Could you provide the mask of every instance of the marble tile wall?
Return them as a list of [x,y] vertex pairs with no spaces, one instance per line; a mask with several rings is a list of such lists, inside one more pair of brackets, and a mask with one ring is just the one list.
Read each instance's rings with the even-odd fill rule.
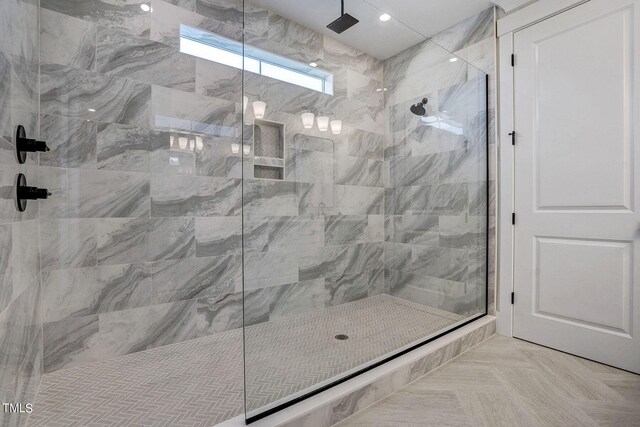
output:
[[[384,223],[383,200],[384,98],[366,88],[381,87],[384,63],[263,9],[248,5],[244,18],[247,43],[307,63],[313,61],[336,75],[334,96],[246,73],[244,84],[250,103],[259,97],[268,103],[265,119],[285,124],[286,175],[282,181],[253,179],[253,152],[244,158],[232,152],[233,143],[252,145],[251,126],[242,125],[242,73],[237,69],[179,53],[179,24],[188,24],[240,41],[242,36],[242,0],[128,0],[124,2],[41,0],[41,57],[40,132],[52,150],[41,155],[35,177],[46,183],[55,196],[40,205],[40,243],[42,275],[44,373],[241,327],[243,322],[242,237],[244,219],[246,322],[251,324],[316,310],[385,292],[383,261]],[[345,122],[341,135],[303,129],[300,117],[303,108],[333,114]],[[200,146],[180,148],[179,137],[194,141],[197,135]],[[253,123],[252,110],[249,106],[243,122]],[[153,13],[143,12],[140,4],[149,2]]]
[[[384,66],[386,134],[384,153],[385,181],[385,282],[391,294],[460,314],[473,314],[485,311],[485,275],[489,274],[489,313],[493,312],[495,245],[495,103],[495,20],[493,8],[487,10],[387,60]],[[428,97],[427,117],[423,119],[408,112],[410,106],[424,97]],[[489,74],[489,154],[486,148],[487,133],[485,119],[485,74]],[[489,272],[486,267],[487,184],[491,193],[489,208]],[[492,167],[488,183],[485,170],[488,155]],[[464,60],[449,61],[455,56]]]
[[[30,202],[25,213],[19,213],[15,207],[14,196],[16,175],[24,172],[30,185],[38,185],[35,175],[37,157],[29,155],[25,165],[19,165],[14,155],[15,129],[20,123],[24,126],[29,137],[36,137],[38,133],[38,18],[37,0],[7,0],[0,2],[0,401],[9,403],[33,403],[42,372],[42,324],[40,314],[41,289],[40,284],[40,258],[38,242],[39,219],[38,202]],[[27,414],[11,413],[1,410],[0,415],[0,424],[4,426],[25,425]]]

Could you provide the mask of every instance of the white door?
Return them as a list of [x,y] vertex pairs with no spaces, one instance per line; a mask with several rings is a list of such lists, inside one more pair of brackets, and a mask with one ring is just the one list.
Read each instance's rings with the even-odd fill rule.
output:
[[514,35],[515,131],[515,278],[514,336],[640,374],[640,26],[640,0],[592,0],[586,3],[520,31]]

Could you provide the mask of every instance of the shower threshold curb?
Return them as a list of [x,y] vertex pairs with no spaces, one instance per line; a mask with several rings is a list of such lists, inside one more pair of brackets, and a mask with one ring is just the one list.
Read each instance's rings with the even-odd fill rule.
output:
[[[487,315],[429,343],[309,398],[250,424],[254,427],[293,426],[326,427],[333,426],[423,376],[484,341],[495,333],[495,317]],[[221,423],[216,427],[236,427],[245,426],[245,416],[241,415]]]

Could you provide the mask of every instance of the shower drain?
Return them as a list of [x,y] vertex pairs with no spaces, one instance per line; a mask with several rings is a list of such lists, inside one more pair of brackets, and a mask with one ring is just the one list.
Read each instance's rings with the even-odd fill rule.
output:
[[350,337],[349,336],[344,334],[340,334],[335,336],[335,339],[340,340],[346,340]]

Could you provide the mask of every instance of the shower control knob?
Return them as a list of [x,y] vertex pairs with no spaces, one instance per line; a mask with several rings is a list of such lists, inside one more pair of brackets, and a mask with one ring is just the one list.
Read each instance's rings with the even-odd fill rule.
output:
[[45,141],[40,141],[35,139],[27,138],[25,129],[22,125],[18,125],[16,133],[16,138],[15,145],[16,155],[17,159],[20,164],[24,164],[26,161],[26,156],[28,152],[46,152],[50,151],[50,150]]
[[28,199],[29,200],[33,200],[46,199],[52,194],[47,189],[35,187],[27,186],[26,178],[24,174],[20,173],[17,177],[16,182],[16,206],[19,212],[24,212],[26,209]]

